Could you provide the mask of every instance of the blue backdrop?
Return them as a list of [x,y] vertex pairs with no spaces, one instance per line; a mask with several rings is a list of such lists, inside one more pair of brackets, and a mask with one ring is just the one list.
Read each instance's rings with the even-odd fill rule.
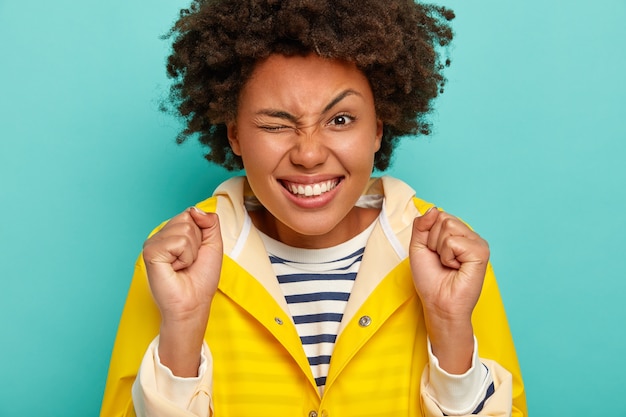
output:
[[[626,1],[452,0],[444,3],[457,11],[449,83],[433,117],[434,136],[404,142],[390,172],[409,182],[421,196],[470,222],[491,244],[493,262],[501,286],[527,386],[528,401],[532,416],[626,415],[623,396],[626,392],[626,276],[620,264],[626,244],[626,122],[626,46]],[[180,122],[157,109],[169,86],[163,66],[169,45],[158,37],[166,32],[186,0],[32,1],[0,0],[0,363],[0,416],[97,416],[113,341],[135,260],[146,234],[158,223],[208,195],[229,173],[206,164],[196,143],[173,144]]]

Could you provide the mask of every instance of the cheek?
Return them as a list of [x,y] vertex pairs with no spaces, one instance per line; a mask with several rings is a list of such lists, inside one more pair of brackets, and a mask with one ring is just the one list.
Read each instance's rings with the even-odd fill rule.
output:
[[356,143],[343,147],[342,152],[344,159],[352,161],[352,165],[357,165],[365,167],[372,165],[375,157],[375,153],[380,149],[380,141],[376,140],[370,132],[366,132],[368,133],[362,136],[365,138]]
[[273,170],[280,162],[286,152],[274,144],[269,143],[264,141],[259,138],[253,138],[255,139],[247,142],[241,146],[242,152],[242,158],[246,171],[251,172],[264,172]]

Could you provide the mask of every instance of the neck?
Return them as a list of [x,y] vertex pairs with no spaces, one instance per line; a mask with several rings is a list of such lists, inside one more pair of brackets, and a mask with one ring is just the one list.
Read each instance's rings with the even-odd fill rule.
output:
[[319,249],[331,247],[338,245],[347,241],[358,235],[374,222],[380,213],[380,209],[354,207],[347,216],[342,219],[341,224],[336,226],[327,232],[317,235],[306,235],[290,228],[281,222],[264,208],[250,212],[249,214],[255,227],[262,232],[270,237],[287,245],[293,247],[309,249]]

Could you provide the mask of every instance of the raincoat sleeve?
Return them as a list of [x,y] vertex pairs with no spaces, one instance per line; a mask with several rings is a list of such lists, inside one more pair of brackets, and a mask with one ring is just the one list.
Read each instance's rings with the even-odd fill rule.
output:
[[211,395],[212,391],[212,369],[209,350],[205,342],[202,349],[202,357],[197,378],[184,378],[176,377],[168,368],[161,364],[158,354],[158,337],[151,344],[143,359],[139,372],[132,389],[132,394],[136,415],[141,417],[166,415],[176,417],[207,417],[212,415]]
[[[164,410],[168,410],[167,416],[209,416],[209,410],[212,374],[210,353],[206,344],[203,348],[204,359],[200,369],[201,377],[195,381],[196,387],[189,390],[190,381],[172,386],[173,381],[167,374],[169,370],[159,363],[157,351],[160,315],[151,295],[144,262],[141,255],[136,263],[133,277],[119,325],[110,363],[100,416],[105,417],[115,417],[163,415]],[[203,409],[204,413],[195,414],[177,406],[182,402],[189,402],[187,409],[196,411]],[[181,393],[191,391],[191,395],[181,394],[185,399],[180,399]],[[136,405],[133,401],[133,395],[137,401]],[[175,398],[169,399],[168,394]]]

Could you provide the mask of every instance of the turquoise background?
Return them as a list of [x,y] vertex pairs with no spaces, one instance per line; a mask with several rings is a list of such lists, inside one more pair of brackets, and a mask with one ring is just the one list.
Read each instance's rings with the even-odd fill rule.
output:
[[[622,264],[626,245],[626,123],[626,0],[556,1],[455,0],[444,3],[457,10],[456,34],[446,92],[438,102],[433,137],[403,143],[391,173],[408,181],[420,195],[469,221],[491,244],[492,256],[522,364],[531,416],[626,416],[626,300],[626,278]],[[169,44],[158,37],[166,32],[186,0],[32,1],[0,0],[0,383],[0,416],[96,416],[99,410],[111,349],[135,260],[146,234],[158,223],[208,195],[229,173],[206,164],[196,143],[178,146],[173,142],[180,123],[157,109],[169,86],[163,67]]]

